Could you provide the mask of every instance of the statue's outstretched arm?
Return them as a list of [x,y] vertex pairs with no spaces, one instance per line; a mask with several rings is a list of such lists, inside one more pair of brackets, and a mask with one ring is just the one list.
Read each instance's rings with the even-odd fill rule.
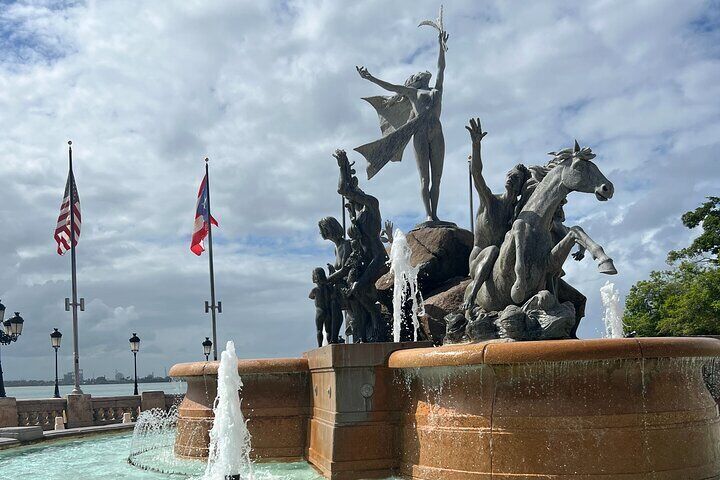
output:
[[373,209],[379,211],[379,203],[377,199],[371,195],[367,194],[357,187],[357,179],[353,175],[355,172],[350,163],[344,150],[337,150],[333,155],[336,159],[340,168],[340,175],[338,187],[338,193],[350,201]]
[[345,278],[349,270],[349,266],[346,264],[339,269],[330,275],[327,280],[330,285],[334,284],[339,280]]
[[481,145],[481,140],[488,132],[482,132],[482,130],[479,118],[475,119],[470,119],[469,126],[464,127],[470,132],[472,143],[471,172],[475,187],[481,199],[487,204],[491,199],[492,193],[486,183],[482,174]]
[[387,90],[398,94],[407,96],[414,99],[416,93],[416,89],[402,85],[391,84],[391,83],[378,79],[368,72],[366,68],[362,66],[356,66],[356,69],[362,78],[366,79]]
[[442,90],[443,86],[444,78],[444,72],[446,64],[445,55],[445,45],[448,39],[449,34],[445,32],[440,32],[438,36],[439,45],[438,69],[435,86],[435,89]]

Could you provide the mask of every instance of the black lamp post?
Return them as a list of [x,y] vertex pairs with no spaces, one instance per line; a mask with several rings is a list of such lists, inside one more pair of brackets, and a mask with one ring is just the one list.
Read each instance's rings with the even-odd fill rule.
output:
[[51,345],[55,352],[55,381],[54,398],[60,398],[58,378],[58,351],[60,347],[61,342],[62,334],[57,328],[54,328],[54,331],[50,333]]
[[[8,345],[13,342],[17,341],[22,332],[24,320],[20,317],[19,312],[15,312],[15,316],[9,319],[4,321],[5,307],[1,302],[0,304],[0,324],[2,322],[3,330],[0,334],[0,344],[4,345]],[[0,362],[0,398],[6,397],[1,361]]]
[[211,352],[212,347],[213,343],[207,336],[204,341],[202,343],[204,354],[206,357],[206,361],[208,361],[209,360],[209,356]]
[[135,332],[129,340],[131,350],[134,356],[134,395],[138,395],[137,369],[137,353],[139,350],[140,343],[140,339]]

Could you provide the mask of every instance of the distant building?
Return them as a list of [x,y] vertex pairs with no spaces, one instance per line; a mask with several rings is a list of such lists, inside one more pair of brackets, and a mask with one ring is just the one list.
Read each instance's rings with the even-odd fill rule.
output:
[[[63,375],[62,383],[66,384],[74,384],[74,372],[68,372]],[[83,369],[79,369],[79,384],[83,383]]]
[[114,377],[116,381],[121,381],[125,380],[125,375],[120,372],[116,371]]

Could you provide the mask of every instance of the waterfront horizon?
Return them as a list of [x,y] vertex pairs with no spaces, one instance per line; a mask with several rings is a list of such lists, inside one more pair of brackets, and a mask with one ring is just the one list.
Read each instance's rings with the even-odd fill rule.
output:
[[[84,394],[90,394],[94,397],[107,397],[133,395],[133,383],[110,383],[108,384],[93,384],[81,385]],[[6,387],[7,396],[16,398],[18,400],[52,398],[54,390],[54,385],[46,386],[26,386]],[[138,383],[138,387],[139,393],[150,391],[162,391],[166,394],[183,395],[186,390],[186,383],[181,381],[172,381],[168,382],[158,382]],[[60,385],[60,394],[63,398],[72,391],[73,385]]]

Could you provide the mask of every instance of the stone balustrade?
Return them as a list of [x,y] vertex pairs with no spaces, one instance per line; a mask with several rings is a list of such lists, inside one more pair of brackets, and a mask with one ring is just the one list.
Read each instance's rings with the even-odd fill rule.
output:
[[139,396],[130,395],[132,396],[100,397],[91,399],[93,417],[93,425],[104,425],[123,422],[123,413],[130,413],[133,422],[135,421],[140,412],[141,402]]
[[40,426],[44,430],[50,430],[54,428],[55,420],[56,417],[65,417],[65,413],[67,408],[67,401],[64,399],[49,398],[51,399],[39,399],[17,400],[17,426]]
[[160,391],[143,392],[139,395],[104,397],[98,397],[94,398],[90,395],[69,395],[64,398],[25,399],[5,398],[0,398],[0,427],[33,426],[39,426],[44,430],[51,430],[55,428],[55,417],[63,417],[66,427],[91,426],[96,426],[122,423],[124,413],[130,413],[133,421],[137,419],[138,414],[142,411],[157,408],[167,409],[182,402],[183,395],[176,395],[166,394]]

